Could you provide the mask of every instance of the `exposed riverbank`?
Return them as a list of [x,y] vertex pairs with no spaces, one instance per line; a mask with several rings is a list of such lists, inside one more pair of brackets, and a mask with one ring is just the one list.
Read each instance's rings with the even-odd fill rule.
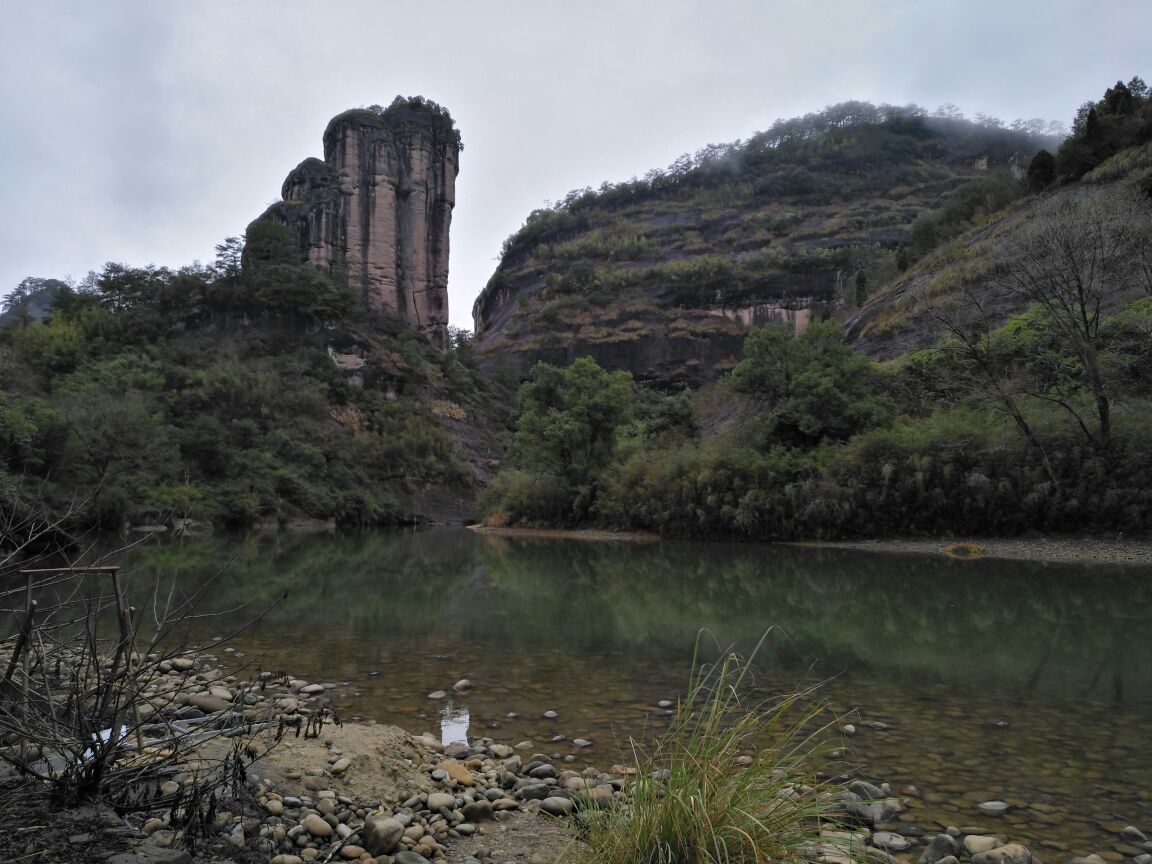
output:
[[[890,539],[827,541],[789,541],[778,544],[804,548],[852,549],[873,552],[947,555],[953,558],[988,558],[1059,563],[1093,563],[1145,565],[1152,564],[1152,538],[1115,538],[1087,535],[1074,536],[1002,538]],[[521,527],[493,527],[476,525],[469,528],[476,534],[524,539],[554,539],[605,542],[637,542],[648,543],[675,539],[648,532],[618,532],[601,529],[560,529]]]
[[[346,686],[264,674],[242,680],[224,673],[208,655],[160,660],[144,691],[154,724],[197,723],[196,729],[234,730],[248,740],[247,750],[264,754],[246,766],[246,790],[223,799],[194,856],[183,852],[187,824],[173,822],[167,800],[122,821],[110,810],[84,811],[86,833],[75,833],[80,811],[27,808],[0,816],[0,839],[21,841],[0,845],[10,855],[32,848],[59,857],[81,842],[87,862],[206,862],[236,851],[278,864],[339,860],[373,864],[536,864],[580,860],[584,851],[565,821],[580,811],[627,807],[634,769],[616,764],[594,765],[609,753],[592,742],[560,735],[499,744],[486,736],[446,744],[430,732],[414,735],[396,727],[368,722],[342,724],[336,719]],[[801,851],[805,860],[842,864],[862,860],[882,864],[1037,864],[1032,849],[1068,864],[1152,864],[1149,826],[1127,823],[1119,812],[1105,828],[1111,841],[1093,850],[1071,848],[1046,836],[1056,809],[1044,801],[987,800],[968,791],[954,795],[956,821],[940,821],[924,809],[933,797],[913,784],[896,787],[863,781],[859,769],[837,775],[831,816],[843,824],[822,831]],[[153,779],[161,795],[179,801],[181,788],[195,789],[199,776],[183,762],[165,765]],[[228,733],[184,752],[190,762],[219,760],[227,750]],[[836,737],[843,743],[866,730],[844,724]],[[889,733],[889,724],[873,722],[865,728]],[[292,731],[273,747],[277,731],[287,729]],[[467,693],[472,683],[460,681],[455,689]],[[328,723],[307,733],[319,716]]]
[[1134,565],[1152,565],[1152,539],[1120,539],[1092,536],[1074,537],[926,539],[901,539],[850,541],[800,542],[784,544],[803,547],[841,549],[855,549],[872,552],[926,554],[939,554],[960,559],[978,557],[1058,563],[1084,563]]
[[599,529],[560,529],[517,527],[501,527],[474,525],[468,528],[475,533],[482,535],[523,539],[554,539],[602,542],[618,542],[649,543],[662,541],[661,535],[649,532],[621,532]]

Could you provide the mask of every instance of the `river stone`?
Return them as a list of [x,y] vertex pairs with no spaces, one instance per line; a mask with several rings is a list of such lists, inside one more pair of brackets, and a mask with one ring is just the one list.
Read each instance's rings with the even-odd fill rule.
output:
[[964,848],[970,855],[974,855],[990,851],[1004,845],[1002,841],[993,836],[983,835],[967,835],[964,840]]
[[459,680],[453,685],[453,689],[457,692],[465,692],[471,690],[473,686],[472,682],[468,679],[464,678]]
[[189,671],[194,668],[195,662],[192,658],[182,657],[172,658],[170,662],[173,669],[183,672]]
[[486,798],[479,798],[471,802],[465,804],[462,809],[462,813],[467,820],[474,821],[490,818],[493,810],[492,803]]
[[1014,843],[1010,843],[989,851],[973,855],[971,859],[972,864],[1041,864],[1040,859],[1036,858],[1028,848],[1022,845]]
[[591,806],[599,808],[611,808],[615,803],[614,788],[609,784],[601,784],[585,790],[577,795],[582,802]]
[[572,741],[573,745],[579,748],[587,748],[593,746],[593,742],[587,739],[581,738],[574,738]]
[[554,710],[548,710],[543,713],[543,717],[547,719],[558,719],[558,713]]
[[904,851],[910,847],[910,842],[899,834],[887,831],[877,831],[872,836],[872,841],[873,845],[888,852],[900,852]]
[[1132,858],[1133,864],[1152,864],[1152,853],[1144,853]]
[[946,857],[957,855],[960,849],[957,839],[947,834],[936,834],[918,858],[918,864],[937,864]]
[[507,745],[501,744],[492,744],[488,749],[494,757],[501,759],[505,759],[512,756],[514,752],[513,748]]
[[333,829],[331,825],[319,815],[315,814],[308,814],[301,822],[306,832],[316,838],[327,838],[332,835]]
[[303,864],[303,859],[298,856],[284,853],[275,856],[271,859],[270,864]]
[[363,855],[366,850],[362,847],[350,844],[343,846],[340,850],[340,856],[347,860],[357,860]]
[[402,850],[395,855],[393,859],[393,864],[428,864],[428,859],[413,851],[409,850]]
[[192,864],[192,856],[185,850],[181,849],[161,848],[151,845],[142,845],[133,850],[114,855],[107,859],[107,864]]
[[360,837],[365,849],[374,856],[389,854],[395,849],[404,833],[405,827],[399,820],[377,814],[368,816],[360,832]]
[[227,710],[232,707],[231,701],[206,693],[195,694],[188,697],[188,704],[189,704],[207,713],[214,713]]
[[854,780],[848,787],[850,791],[864,800],[869,801],[881,799],[885,797],[883,790],[877,786],[866,781],[860,780]]
[[403,837],[408,838],[415,842],[419,840],[425,835],[426,831],[425,827],[421,824],[417,823],[405,827],[403,834]]
[[277,799],[269,799],[264,806],[268,813],[273,816],[279,816],[283,814],[285,808],[283,802]]
[[427,802],[427,808],[431,811],[436,812],[443,808],[453,809],[455,806],[455,796],[447,793],[439,792],[433,792],[428,795]]
[[899,859],[879,847],[867,846],[861,850],[864,857],[875,864],[900,864]]
[[470,770],[464,764],[453,758],[449,758],[442,761],[436,766],[437,770],[443,771],[448,776],[459,783],[470,785],[474,785],[475,781]]
[[983,815],[1001,815],[1005,813],[1010,809],[1010,805],[1002,801],[994,800],[982,802],[977,804],[977,808]]
[[1148,841],[1148,837],[1141,830],[1136,827],[1131,825],[1127,825],[1120,832],[1123,838],[1131,841],[1143,843]]
[[563,816],[572,812],[575,808],[574,802],[570,799],[558,796],[551,796],[541,800],[541,809],[545,812],[555,816]]
[[440,700],[446,698],[446,691],[442,690],[436,690],[428,693],[427,698],[433,700]]
[[337,775],[343,774],[351,765],[351,760],[347,757],[341,757],[331,766],[330,770],[332,774]]
[[541,800],[549,796],[553,788],[547,784],[542,783],[531,784],[522,788],[516,792],[517,796],[524,800]]
[[867,801],[861,801],[858,795],[848,791],[843,796],[844,809],[851,815],[855,816],[868,824],[874,825],[885,822],[898,813],[901,808],[895,798]]
[[556,771],[553,765],[549,764],[544,764],[531,769],[528,773],[530,777],[537,779],[548,779],[556,777]]

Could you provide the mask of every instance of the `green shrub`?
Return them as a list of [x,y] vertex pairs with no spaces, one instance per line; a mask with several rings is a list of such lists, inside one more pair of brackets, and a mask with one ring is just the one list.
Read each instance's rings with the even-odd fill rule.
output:
[[734,864],[805,859],[806,848],[823,843],[821,828],[835,825],[830,815],[835,788],[817,781],[811,763],[829,727],[820,723],[820,711],[806,706],[810,693],[798,693],[758,702],[750,693],[749,663],[728,651],[718,663],[694,672],[687,694],[678,704],[670,729],[649,752],[633,741],[635,778],[630,801],[624,807],[602,814],[588,813],[590,859],[605,864]]
[[574,500],[577,493],[567,481],[552,474],[513,469],[507,469],[498,474],[482,496],[480,505],[488,523],[495,525],[523,524],[542,525],[567,525],[573,523]]

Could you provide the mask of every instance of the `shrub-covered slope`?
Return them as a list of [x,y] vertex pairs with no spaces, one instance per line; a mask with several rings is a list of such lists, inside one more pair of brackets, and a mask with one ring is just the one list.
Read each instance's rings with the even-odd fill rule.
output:
[[15,320],[0,333],[0,517],[9,528],[32,514],[64,513],[73,501],[82,504],[74,521],[105,526],[193,518],[233,526],[307,517],[347,524],[392,524],[467,512],[477,479],[483,479],[497,450],[488,425],[501,402],[470,367],[466,340],[446,353],[432,351],[422,336],[384,315],[367,313],[347,288],[296,262],[287,228],[258,222],[247,239],[247,266],[239,267],[240,241],[222,244],[216,265],[175,270],[109,265],[77,287],[59,286],[48,318]]
[[[883,286],[847,323],[850,336],[861,350],[881,358],[897,357],[908,350],[930,346],[942,336],[955,336],[956,325],[992,329],[1047,295],[1097,295],[1101,313],[1115,312],[1144,292],[1152,291],[1152,218],[1147,207],[1152,190],[1152,98],[1142,80],[1136,77],[1126,85],[1119,81],[1098,101],[1085,103],[1077,113],[1072,132],[1052,155],[1042,150],[1028,166],[1026,185],[1035,195],[998,211],[978,213],[969,228],[956,237],[939,237],[931,252],[906,272]],[[924,219],[923,225],[947,221],[952,198]]]
[[[917,109],[852,102],[777,124],[741,143],[707,147],[641,179],[571,193],[554,207],[533,212],[522,229],[506,241],[500,265],[474,305],[478,355],[484,368],[506,367],[522,377],[537,360],[563,365],[587,354],[608,368],[629,370],[644,381],[698,383],[712,378],[737,362],[747,328],[773,320],[806,320],[813,310],[849,303],[896,276],[907,263],[976,212],[996,210],[1021,193],[1017,178],[1047,139],[1032,134],[1038,123],[1008,129],[991,122],[980,124]],[[950,221],[924,219],[947,199],[954,203]]]
[[664,395],[636,384],[628,372],[607,373],[585,358],[563,369],[540,365],[522,388],[510,466],[488,488],[484,510],[492,523],[584,524],[658,531],[666,535],[766,539],[923,534],[1011,534],[1029,530],[1147,532],[1152,516],[1152,169],[1147,89],[1136,78],[1080,112],[1073,134],[1057,150],[1033,156],[1007,202],[989,195],[985,178],[958,185],[915,219],[911,231],[910,268],[881,287],[843,327],[831,315],[798,333],[788,322],[751,329],[730,374],[691,393]]

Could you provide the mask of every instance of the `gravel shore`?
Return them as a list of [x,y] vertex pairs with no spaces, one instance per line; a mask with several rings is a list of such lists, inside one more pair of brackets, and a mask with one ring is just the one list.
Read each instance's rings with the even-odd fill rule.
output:
[[[940,554],[956,558],[989,558],[1061,563],[1101,563],[1127,565],[1152,565],[1152,538],[1113,538],[1097,536],[1054,536],[1018,538],[881,539],[838,541],[794,541],[779,544],[809,548],[848,549],[889,553]],[[671,539],[647,532],[618,532],[594,529],[547,529],[543,528],[471,526],[471,530],[478,534],[523,539],[550,539],[629,542],[655,542]]]
[[[906,539],[794,543],[786,545],[835,549],[855,549],[874,552],[948,555],[952,557],[1005,559],[1060,563],[1093,563],[1146,566],[1152,564],[1152,539],[1119,539],[1090,536],[1075,537],[1005,538]],[[956,554],[956,546],[976,550],[975,554],[961,550]]]

